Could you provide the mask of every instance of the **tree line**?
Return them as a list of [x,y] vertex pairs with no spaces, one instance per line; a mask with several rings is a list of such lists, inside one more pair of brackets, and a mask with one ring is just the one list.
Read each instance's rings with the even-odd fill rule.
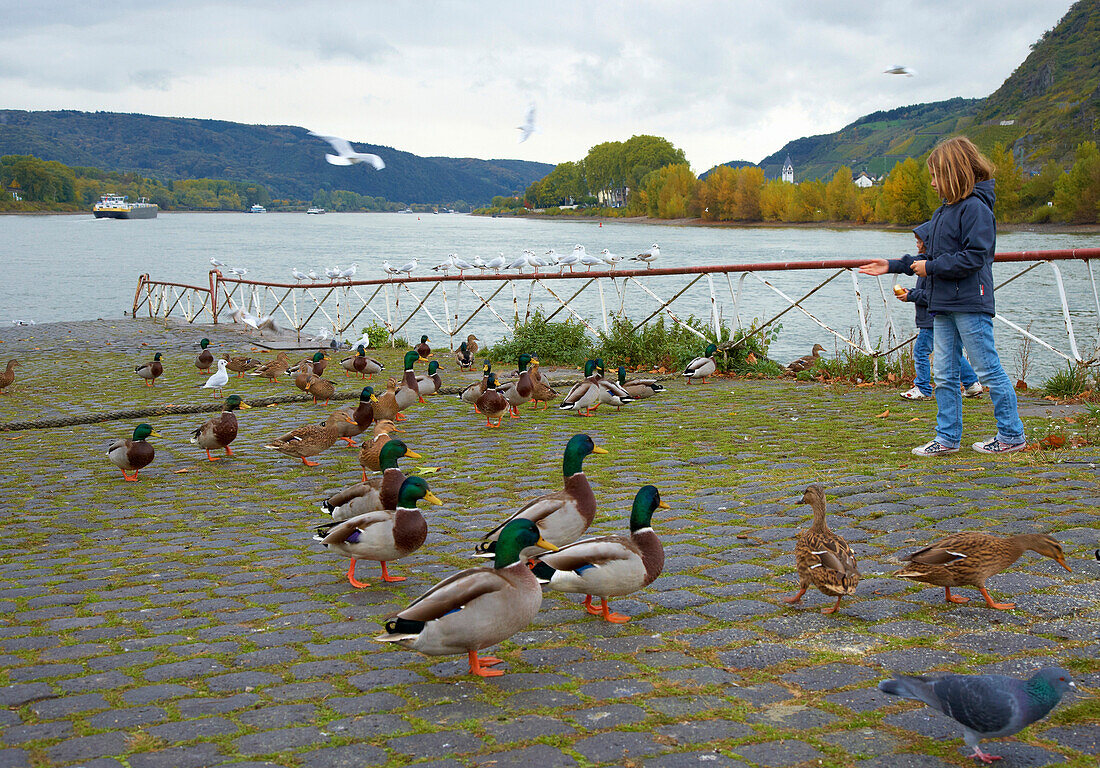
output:
[[[695,218],[717,222],[847,222],[873,224],[913,225],[928,219],[941,202],[929,183],[926,155],[898,162],[880,183],[865,189],[855,186],[851,168],[842,165],[828,182],[818,179],[792,183],[765,178],[763,169],[755,166],[736,168],[720,165],[701,179],[694,176],[682,152],[660,137],[636,136],[625,142],[609,142],[593,147],[582,161],[561,163],[547,176],[529,186],[522,198],[494,197],[492,207],[481,212],[505,212],[536,208],[560,215],[559,206],[577,204],[603,216],[645,216],[664,219]],[[984,150],[996,166],[996,219],[1008,223],[1100,223],[1100,153],[1095,142],[1087,141],[1078,145],[1073,165],[1068,170],[1053,161],[1033,176],[1018,167],[1011,152],[998,142]],[[609,209],[597,204],[597,193],[616,189],[628,190],[623,208]]]

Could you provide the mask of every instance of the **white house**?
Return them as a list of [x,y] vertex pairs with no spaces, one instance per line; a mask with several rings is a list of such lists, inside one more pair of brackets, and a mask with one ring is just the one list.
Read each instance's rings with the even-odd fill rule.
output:
[[873,178],[864,171],[862,171],[853,179],[853,183],[860,188],[868,188],[872,186],[874,182]]
[[788,154],[782,168],[781,175],[781,179],[785,182],[794,183],[794,171],[792,162],[790,157]]
[[602,189],[596,193],[597,200],[601,206],[616,208],[624,207],[629,192],[629,188],[625,187]]

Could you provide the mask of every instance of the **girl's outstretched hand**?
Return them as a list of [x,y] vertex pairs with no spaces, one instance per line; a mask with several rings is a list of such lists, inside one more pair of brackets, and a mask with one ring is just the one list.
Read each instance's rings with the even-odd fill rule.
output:
[[859,268],[859,273],[875,276],[885,274],[888,270],[888,262],[884,259],[873,259]]

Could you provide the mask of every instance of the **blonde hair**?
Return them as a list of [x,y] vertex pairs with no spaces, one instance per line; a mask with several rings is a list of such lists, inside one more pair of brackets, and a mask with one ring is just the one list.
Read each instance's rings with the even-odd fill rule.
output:
[[966,137],[955,137],[940,142],[932,151],[927,160],[927,167],[936,176],[938,194],[949,204],[956,203],[972,194],[975,184],[992,178],[996,169],[993,163]]

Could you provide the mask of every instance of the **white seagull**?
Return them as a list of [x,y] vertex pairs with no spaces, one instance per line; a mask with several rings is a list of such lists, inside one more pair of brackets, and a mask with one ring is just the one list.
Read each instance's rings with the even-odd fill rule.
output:
[[411,261],[405,264],[397,270],[400,273],[405,273],[409,276],[411,276],[411,273],[418,268],[418,259],[414,257]]
[[230,267],[226,271],[233,275],[237,277],[243,277],[248,274],[248,270],[244,268],[237,268]]
[[[568,267],[571,272],[573,271],[573,266],[579,262],[580,258],[575,249],[573,253],[558,255],[556,259],[556,264],[561,267]],[[550,252],[548,252],[549,257]]]
[[649,252],[639,254],[630,258],[630,260],[647,263],[647,269],[660,255],[659,246],[654,242]]
[[459,270],[460,276],[464,271],[473,270],[478,266],[463,259],[456,254],[451,254],[451,261],[454,267]]
[[400,274],[400,270],[393,267],[388,260],[383,260],[382,267],[385,272],[390,275],[395,275]]
[[448,273],[450,269],[454,267],[454,261],[453,261],[455,254],[449,254],[441,263],[431,268],[432,271],[441,272],[444,274]]
[[211,265],[217,268],[225,267],[227,265],[214,257],[211,257],[210,260]]
[[340,271],[338,277],[349,281],[356,275],[358,268],[358,263],[353,261],[352,265]]
[[590,271],[592,267],[604,264],[603,260],[596,256],[589,254],[586,251],[578,260],[580,264],[587,267],[588,271]]
[[308,278],[308,275],[301,273],[296,267],[292,269],[292,276],[295,278],[297,282],[301,282],[303,280]]
[[489,268],[487,263],[484,261],[480,255],[475,255],[472,262],[472,266],[480,270],[484,271]]
[[505,268],[509,268],[507,260],[503,253],[499,253],[497,257],[492,258],[489,262],[486,263],[486,268],[494,270],[498,273]]
[[912,77],[916,74],[915,70],[905,66],[899,65],[894,65],[884,71],[885,74],[904,75],[908,77]]
[[324,271],[326,277],[331,281],[335,280],[336,278],[340,277],[341,273],[341,269],[339,266],[335,266],[331,268],[326,268]]
[[316,273],[314,269],[310,269],[306,275],[310,280],[315,282],[320,279]]
[[504,269],[510,270],[514,269],[522,273],[523,267],[528,265],[528,254],[533,255],[530,251],[524,251],[523,254],[506,265]]
[[606,248],[600,252],[599,257],[606,263],[614,267],[622,258],[622,257],[612,253]]
[[378,155],[369,153],[359,153],[355,151],[347,140],[338,137],[325,135],[310,131],[310,135],[323,139],[331,145],[337,154],[326,154],[326,160],[331,164],[345,166],[357,163],[368,163],[378,170],[385,169],[385,163]]
[[214,390],[214,395],[218,396],[218,390],[225,386],[229,380],[229,376],[226,369],[227,361],[223,359],[218,359],[218,371],[210,376],[201,388],[209,388]]
[[527,110],[523,125],[516,127],[520,132],[519,143],[526,141],[537,129],[535,124],[536,112],[536,107],[534,103],[531,103]]

